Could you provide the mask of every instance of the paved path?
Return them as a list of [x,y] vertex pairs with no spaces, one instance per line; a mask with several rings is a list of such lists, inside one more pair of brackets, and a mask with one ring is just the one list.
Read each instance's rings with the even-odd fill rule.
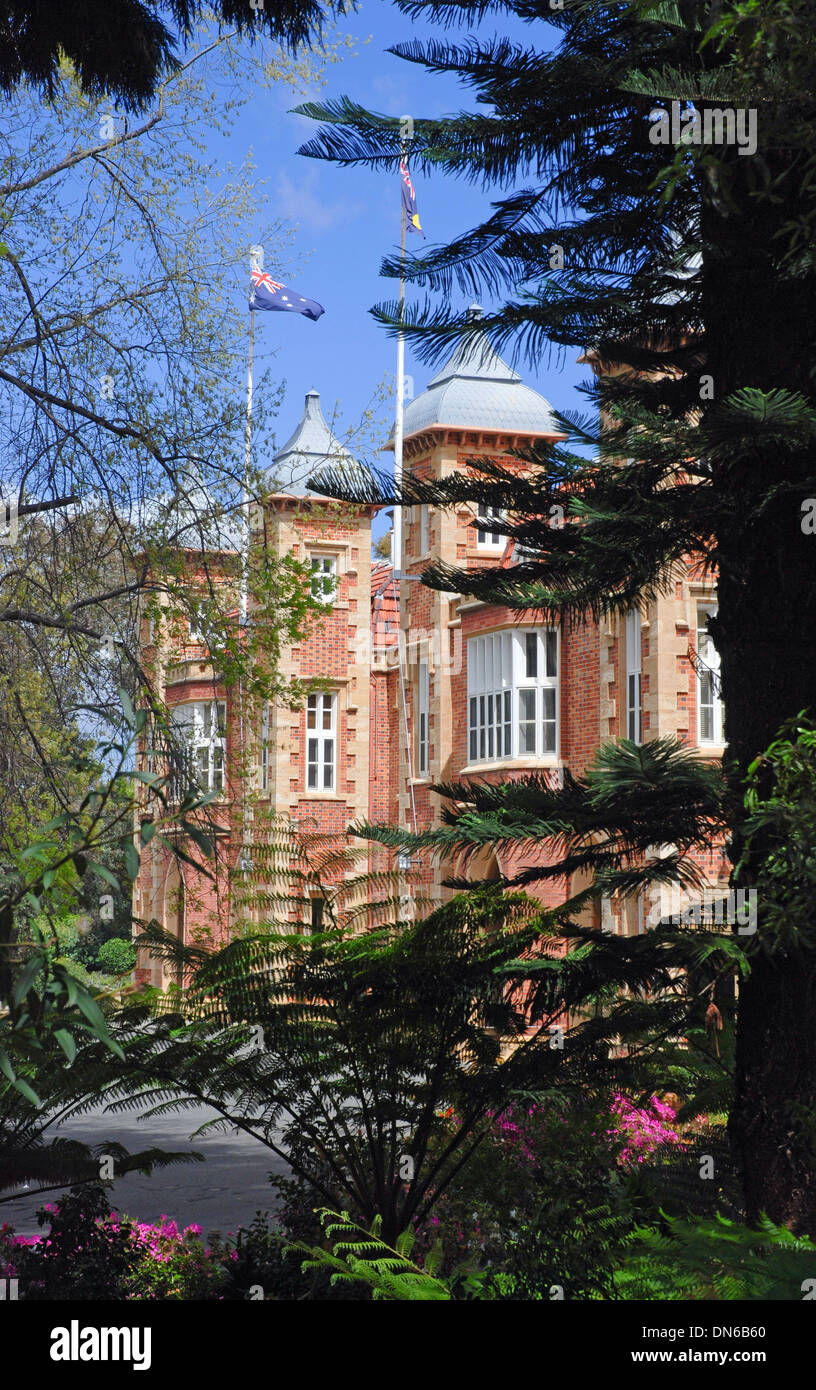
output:
[[[139,1120],[135,1111],[120,1115],[106,1114],[100,1109],[64,1123],[58,1133],[97,1144],[110,1137],[133,1152],[157,1146],[170,1151],[197,1150],[205,1155],[206,1163],[188,1163],[155,1170],[151,1178],[131,1173],[116,1181],[110,1190],[111,1205],[140,1221],[155,1221],[162,1213],[176,1219],[181,1227],[194,1223],[201,1225],[205,1234],[210,1230],[231,1231],[249,1223],[257,1209],[274,1211],[277,1195],[268,1183],[269,1172],[285,1172],[285,1165],[265,1146],[245,1135],[218,1131],[191,1141],[191,1132],[216,1114],[204,1106],[177,1114]],[[55,1192],[35,1197],[27,1194],[0,1206],[0,1223],[9,1222],[19,1234],[38,1234],[36,1211],[43,1203],[59,1200]]]

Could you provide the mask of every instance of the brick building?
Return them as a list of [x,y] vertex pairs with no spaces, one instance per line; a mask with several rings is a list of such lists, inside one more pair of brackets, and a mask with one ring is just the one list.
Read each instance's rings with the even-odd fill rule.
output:
[[[332,503],[308,490],[308,478],[321,466],[357,467],[331,433],[312,390],[294,433],[273,461],[274,489],[252,518],[252,543],[304,561],[326,611],[301,643],[282,652],[281,669],[286,676],[323,678],[323,686],[295,710],[275,703],[251,710],[239,692],[225,690],[193,631],[163,649],[148,646],[161,694],[189,740],[202,786],[219,792],[220,856],[215,881],[209,882],[159,849],[145,851],[135,890],[135,915],[155,919],[187,941],[224,942],[241,921],[234,871],[266,812],[342,839],[348,824],[362,819],[423,828],[440,813],[432,783],[471,778],[499,781],[534,770],[558,780],[566,768],[580,775],[602,741],[622,735],[640,741],[672,733],[715,759],[723,755],[716,653],[704,626],[716,603],[716,589],[690,559],[672,592],[619,619],[558,623],[424,587],[417,577],[431,557],[462,567],[515,564],[514,543],[488,528],[476,529],[471,508],[413,507],[405,516],[399,581],[390,565],[372,562],[371,529],[376,507]],[[443,477],[485,456],[519,467],[513,451],[559,436],[551,407],[479,338],[460,348],[404,411],[405,468],[424,476]],[[625,906],[604,899],[594,920],[609,929],[634,934],[673,908],[662,889],[651,900]],[[412,877],[431,900],[444,894],[441,868],[415,862]],[[729,867],[718,847],[703,866],[712,888],[725,886]],[[488,854],[470,870],[482,878],[514,868]],[[157,961],[142,960],[138,977],[161,985],[168,978]],[[543,891],[555,903],[570,886],[551,881]]]

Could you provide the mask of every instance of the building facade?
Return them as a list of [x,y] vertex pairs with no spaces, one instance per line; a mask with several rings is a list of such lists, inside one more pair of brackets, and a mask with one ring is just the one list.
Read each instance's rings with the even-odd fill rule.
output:
[[[418,576],[431,559],[462,567],[508,567],[517,562],[515,546],[466,505],[443,510],[421,505],[406,511],[400,569],[372,560],[372,524],[377,508],[328,501],[308,489],[309,478],[322,466],[357,468],[326,425],[316,391],[309,393],[295,433],[273,459],[274,487],[252,518],[251,544],[301,560],[312,573],[313,592],[324,609],[302,641],[279,654],[282,675],[321,683],[295,709],[276,701],[251,709],[240,691],[225,689],[193,630],[160,649],[145,639],[160,694],[188,741],[201,786],[214,792],[220,844],[216,872],[208,880],[161,848],[145,850],[133,900],[136,918],[155,919],[185,941],[219,944],[245,924],[247,909],[236,889],[256,828],[276,816],[342,842],[350,824],[366,821],[423,829],[438,822],[441,802],[432,785],[467,779],[504,780],[535,771],[558,782],[566,769],[580,776],[603,741],[623,736],[639,742],[670,733],[716,760],[724,753],[716,656],[705,623],[716,607],[716,587],[690,560],[670,592],[620,618],[559,622],[424,587]],[[486,457],[517,469],[517,451],[560,436],[550,405],[477,336],[460,348],[404,411],[405,469],[439,479]],[[604,899],[590,920],[611,931],[635,934],[674,909],[662,889],[654,897],[625,905]],[[409,869],[418,895],[431,902],[443,898],[446,867],[417,861]],[[717,846],[701,865],[713,890],[724,890],[730,866]],[[489,879],[522,866],[487,855],[470,873]],[[159,985],[168,983],[167,968],[145,956],[136,978]],[[572,885],[549,879],[539,895],[554,906]],[[318,909],[301,919],[305,930],[321,925]]]

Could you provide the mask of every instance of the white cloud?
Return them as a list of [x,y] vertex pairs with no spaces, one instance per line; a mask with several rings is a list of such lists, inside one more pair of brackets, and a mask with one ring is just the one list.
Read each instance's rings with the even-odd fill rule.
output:
[[320,195],[318,170],[305,168],[303,174],[295,180],[284,172],[277,182],[274,198],[275,210],[278,215],[315,231],[322,232],[355,220],[366,206],[360,201],[344,199],[332,203]]

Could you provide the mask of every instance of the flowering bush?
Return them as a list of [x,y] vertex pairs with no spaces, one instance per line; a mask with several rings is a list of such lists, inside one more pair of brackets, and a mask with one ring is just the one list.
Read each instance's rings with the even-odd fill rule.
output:
[[[567,1298],[604,1296],[612,1277],[607,1253],[618,1238],[618,1225],[623,1215],[617,1163],[623,1141],[608,1125],[608,1104],[602,1097],[585,1095],[514,1107],[493,1118],[488,1133],[450,1187],[441,1195],[419,1233],[418,1248],[442,1245],[442,1273],[454,1279],[454,1292],[463,1297],[478,1286],[478,1298],[550,1299],[552,1286],[560,1286]],[[475,1269],[486,1275],[474,1283]]]
[[494,1117],[487,1136],[451,1186],[438,1199],[418,1235],[420,1248],[442,1245],[443,1272],[450,1276],[459,1265],[462,1276],[460,1290],[466,1296],[476,1267],[489,1275],[477,1282],[480,1297],[523,1299],[552,1298],[551,1289],[561,1287],[566,1298],[610,1297],[612,1272],[633,1221],[631,1174],[686,1149],[687,1140],[679,1131],[674,1106],[656,1096],[640,1106],[618,1091],[612,1095],[586,1094],[508,1109]]
[[611,1109],[613,1120],[613,1129],[609,1132],[624,1141],[619,1162],[628,1167],[655,1157],[661,1149],[668,1145],[685,1149],[688,1143],[676,1130],[676,1111],[672,1105],[653,1095],[645,1105],[637,1105],[629,1097],[617,1092],[613,1098]]
[[0,1276],[19,1278],[21,1297],[31,1299],[217,1299],[229,1276],[224,1261],[201,1242],[201,1227],[192,1225],[180,1232],[176,1222],[163,1215],[157,1224],[135,1223],[112,1212],[103,1190],[97,1186],[74,1190],[59,1203],[45,1205],[38,1214],[39,1224],[50,1228],[47,1234],[30,1237],[16,1236],[8,1224],[0,1228]]
[[157,1225],[138,1223],[133,1228],[135,1242],[142,1252],[142,1256],[135,1268],[128,1297],[138,1299],[175,1299],[179,1300],[217,1298],[226,1280],[226,1271],[200,1239],[202,1227],[193,1224],[180,1231],[176,1222],[163,1214]]

